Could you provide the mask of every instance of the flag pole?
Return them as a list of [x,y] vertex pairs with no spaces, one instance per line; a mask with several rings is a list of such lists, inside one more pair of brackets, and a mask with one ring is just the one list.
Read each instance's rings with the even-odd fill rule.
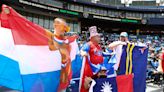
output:
[[79,88],[79,92],[80,92],[82,86],[82,82],[84,71],[86,60],[86,56],[84,56],[82,61],[82,65],[80,77]]

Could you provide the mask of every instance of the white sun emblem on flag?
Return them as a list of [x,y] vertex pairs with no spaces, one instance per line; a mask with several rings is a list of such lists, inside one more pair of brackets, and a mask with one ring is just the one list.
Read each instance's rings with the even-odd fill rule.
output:
[[109,82],[107,82],[103,83],[103,84],[101,92],[112,92],[112,88],[110,83],[109,85]]

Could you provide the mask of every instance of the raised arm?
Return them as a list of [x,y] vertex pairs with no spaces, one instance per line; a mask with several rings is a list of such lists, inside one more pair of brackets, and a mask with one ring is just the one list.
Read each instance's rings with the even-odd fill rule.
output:
[[115,49],[117,46],[122,45],[126,45],[126,42],[118,41],[114,41],[116,42],[112,42],[112,43],[108,45],[108,48],[111,50]]

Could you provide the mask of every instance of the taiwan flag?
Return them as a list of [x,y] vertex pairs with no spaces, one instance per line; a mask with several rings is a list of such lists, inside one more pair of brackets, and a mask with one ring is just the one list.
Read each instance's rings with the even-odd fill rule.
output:
[[[91,89],[85,89],[84,84],[85,77],[91,77],[93,76],[93,72],[90,63],[89,65],[89,61],[87,57],[85,57],[84,56],[83,61],[81,72],[81,77],[80,81],[79,92],[89,92],[87,91],[92,92],[133,92],[133,74],[125,75],[120,75],[115,77],[107,78],[99,79],[94,79],[96,80],[92,81],[92,84],[90,88]],[[112,91],[107,90],[109,91],[103,91],[107,89],[109,89]],[[105,88],[105,89],[102,88],[106,87]]]
[[122,75],[120,76],[108,78],[103,78],[92,80],[91,86],[89,90],[89,92],[133,92],[133,75]]

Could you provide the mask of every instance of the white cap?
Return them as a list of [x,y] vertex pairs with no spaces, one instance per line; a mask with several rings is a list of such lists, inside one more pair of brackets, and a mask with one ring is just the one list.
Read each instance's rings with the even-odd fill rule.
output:
[[121,32],[120,36],[127,37],[128,37],[128,33],[126,32]]

